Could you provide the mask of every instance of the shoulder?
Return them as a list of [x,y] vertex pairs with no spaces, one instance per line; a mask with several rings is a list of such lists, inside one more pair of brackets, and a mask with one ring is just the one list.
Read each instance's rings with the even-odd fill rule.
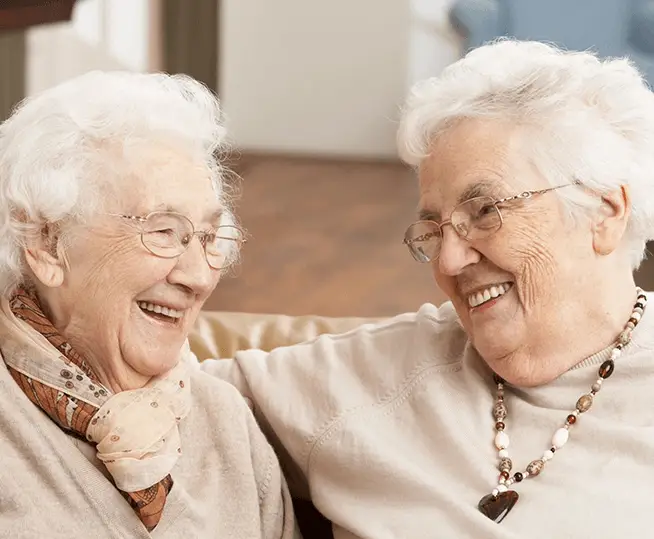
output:
[[417,311],[405,313],[374,324],[366,324],[347,333],[331,336],[337,340],[356,340],[368,335],[373,339],[390,340],[400,343],[404,341],[409,342],[415,342],[421,346],[428,347],[438,346],[444,342],[456,337],[466,338],[457,315],[451,303],[447,302],[438,307],[430,303],[425,303]]
[[215,426],[228,422],[232,422],[234,427],[240,422],[243,427],[249,421],[251,413],[248,400],[233,385],[228,382],[204,372],[197,366],[192,366],[190,375],[191,395],[191,413],[195,421],[208,422]]
[[292,511],[290,505],[281,507],[286,487],[276,454],[257,423],[252,412],[245,399],[232,385],[202,372],[196,367],[190,375],[192,402],[191,411],[183,422],[180,431],[185,449],[185,459],[178,472],[184,475],[197,475],[198,468],[205,470],[203,481],[207,482],[219,475],[220,488],[242,493],[250,481],[257,494],[262,518],[269,520],[267,525],[282,526],[279,512]]
[[417,359],[427,355],[432,361],[448,363],[460,359],[467,341],[466,337],[453,306],[448,302],[439,307],[425,303],[418,311],[406,313],[378,322],[365,324],[343,333],[333,334],[324,334],[310,340],[290,346],[280,347],[268,352],[257,350],[249,350],[238,352],[235,356],[240,363],[247,363],[258,358],[297,358],[309,367],[314,367],[315,363],[327,362],[331,360],[376,361],[382,358],[391,357],[395,359],[406,358],[409,363],[416,362],[410,358]]
[[252,459],[258,460],[265,454],[265,460],[269,459],[268,445],[255,419],[249,402],[233,385],[203,372],[196,368],[190,375],[191,393],[191,410],[182,424],[185,438],[192,438],[197,446],[202,448],[203,453],[209,450],[216,450],[224,456],[232,455],[238,461],[234,455],[250,454]]

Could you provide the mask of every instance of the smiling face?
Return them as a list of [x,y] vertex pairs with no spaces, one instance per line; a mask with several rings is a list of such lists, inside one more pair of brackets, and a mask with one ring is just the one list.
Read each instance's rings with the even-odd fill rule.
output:
[[[116,391],[142,387],[151,377],[165,373],[177,363],[181,348],[202,306],[219,281],[220,272],[208,266],[201,242],[194,238],[185,252],[177,258],[159,258],[143,247],[137,225],[120,217],[100,215],[90,223],[74,225],[67,236],[66,256],[71,270],[65,270],[60,256],[56,260],[34,250],[26,256],[38,281],[37,290],[55,326],[90,363],[103,381]],[[138,160],[140,166],[115,187],[119,195],[117,202],[108,208],[109,213],[143,216],[155,210],[171,209],[188,217],[198,230],[208,231],[218,224],[221,207],[205,166],[167,148],[143,148]]]
[[[495,371],[522,382],[538,377],[534,372],[548,367],[524,361],[524,357],[545,358],[560,346],[562,353],[575,339],[575,334],[592,318],[591,311],[596,305],[597,287],[600,283],[597,253],[593,229],[588,220],[575,227],[564,218],[561,203],[553,191],[523,201],[519,200],[500,206],[503,219],[502,227],[488,238],[469,241],[458,236],[450,225],[444,225],[441,253],[432,263],[434,279],[451,300],[474,346]],[[551,187],[528,160],[521,130],[503,124],[470,120],[460,123],[434,142],[430,156],[423,163],[420,170],[420,214],[436,221],[448,219],[456,205],[473,196],[487,195],[496,199],[513,196],[527,190],[537,190]]]

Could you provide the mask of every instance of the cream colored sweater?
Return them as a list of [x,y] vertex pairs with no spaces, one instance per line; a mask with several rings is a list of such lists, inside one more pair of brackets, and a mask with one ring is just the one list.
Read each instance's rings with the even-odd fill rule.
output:
[[[234,382],[254,402],[255,413],[282,455],[292,492],[307,494],[306,486],[317,508],[334,523],[335,539],[369,538],[380,539],[486,538],[509,539],[540,538],[654,538],[654,312],[646,312],[612,377],[605,382],[591,410],[579,419],[566,446],[559,450],[540,476],[515,485],[521,499],[502,523],[496,524],[476,510],[479,499],[495,487],[498,474],[492,414],[494,387],[489,370],[472,349],[450,304],[438,308],[426,304],[418,313],[402,315],[386,323],[365,326],[340,336],[323,336],[304,344],[276,349],[271,353],[248,351],[237,355],[236,361],[204,361],[201,369]],[[597,377],[597,369],[609,351],[601,351],[546,386],[528,390],[511,388],[505,393],[509,414],[506,427],[511,438],[510,454],[517,472],[548,449],[554,432]]]
[[171,474],[174,481],[160,523],[150,535],[127,502],[102,472],[103,465],[95,458],[95,450],[89,445],[64,433],[39,409],[30,402],[8,373],[4,362],[0,362],[0,537],[15,539],[58,538],[65,539],[206,539],[285,539],[293,537],[295,526],[291,503],[275,454],[259,429],[243,399],[233,387],[196,370],[191,377],[192,409],[180,425],[183,453]]

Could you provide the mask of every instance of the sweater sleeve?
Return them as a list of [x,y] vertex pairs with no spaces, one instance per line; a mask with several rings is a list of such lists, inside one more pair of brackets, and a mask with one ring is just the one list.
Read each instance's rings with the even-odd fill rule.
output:
[[421,355],[423,322],[416,323],[416,313],[410,313],[380,324],[367,324],[341,335],[322,335],[306,343],[274,349],[270,352],[250,350],[237,353],[234,360],[204,360],[200,368],[207,373],[232,383],[250,401],[256,419],[278,454],[292,494],[296,498],[309,499],[309,465],[311,449],[325,432],[337,425],[350,410],[375,403],[402,384],[413,364]]

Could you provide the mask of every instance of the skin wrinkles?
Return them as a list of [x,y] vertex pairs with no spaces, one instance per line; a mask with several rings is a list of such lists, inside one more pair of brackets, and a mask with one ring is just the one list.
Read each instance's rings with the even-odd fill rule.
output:
[[[628,214],[628,197],[615,195],[615,204],[606,206],[609,210],[593,219],[565,219],[565,208],[554,191],[500,206],[504,221],[502,228],[489,238],[468,241],[457,236],[451,226],[444,226],[441,254],[431,265],[435,281],[451,300],[472,343],[491,369],[515,385],[533,386],[548,382],[590,355],[609,345],[623,327],[634,299],[635,287],[625,294],[624,281],[619,286],[609,277],[617,271],[631,272],[627,262],[620,254],[619,247]],[[449,214],[462,198],[472,193],[493,193],[492,198],[512,196],[527,190],[539,190],[552,186],[529,161],[525,138],[519,127],[486,120],[471,120],[459,123],[433,142],[430,155],[419,168],[420,192],[419,213],[438,221]],[[466,292],[504,282],[512,283],[511,289],[488,309],[470,307]],[[604,290],[608,296],[599,299],[596,290]],[[587,327],[580,332],[579,321],[584,321]],[[606,300],[616,307],[610,310],[605,307]],[[570,350],[579,350],[573,358]]]
[[[100,214],[72,226],[66,232],[66,267],[61,257],[49,256],[36,244],[27,251],[35,288],[42,304],[48,307],[53,324],[86,359],[93,367],[104,384],[115,392],[143,387],[150,379],[171,370],[178,361],[181,348],[204,303],[220,280],[220,271],[209,267],[201,244],[196,237],[178,258],[161,258],[149,252],[142,244],[138,228],[122,218]],[[209,229],[213,223],[206,221],[222,210],[208,170],[199,162],[164,145],[151,145],[140,148],[138,165],[132,164],[130,171],[102,191],[115,195],[105,201],[104,210],[111,214],[146,215],[157,208],[172,206],[192,221],[198,230]],[[183,313],[180,319],[163,321],[146,314],[138,305],[139,301],[174,305]]]

